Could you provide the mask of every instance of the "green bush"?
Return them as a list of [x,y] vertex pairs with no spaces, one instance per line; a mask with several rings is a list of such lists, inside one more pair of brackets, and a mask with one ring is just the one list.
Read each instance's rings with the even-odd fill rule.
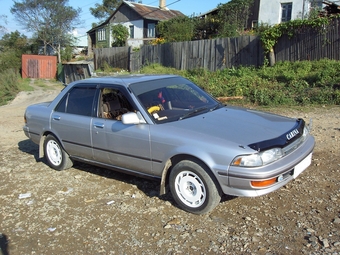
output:
[[72,52],[73,50],[71,46],[66,46],[65,48],[61,50],[61,60],[65,62],[70,62],[72,59]]
[[18,73],[13,69],[7,69],[7,70],[0,73],[0,105],[4,105],[5,104],[9,101],[13,99],[20,90],[19,81],[20,77]]

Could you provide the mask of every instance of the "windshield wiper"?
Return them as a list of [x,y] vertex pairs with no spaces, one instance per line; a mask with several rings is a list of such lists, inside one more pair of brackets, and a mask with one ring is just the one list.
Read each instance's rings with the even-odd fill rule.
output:
[[200,107],[202,108],[193,109],[195,110],[191,111],[180,117],[179,118],[178,120],[181,120],[189,117],[196,114],[206,110],[209,108],[205,107]]
[[220,108],[224,107],[225,105],[221,103],[217,103],[215,106],[210,109],[210,111],[213,111]]

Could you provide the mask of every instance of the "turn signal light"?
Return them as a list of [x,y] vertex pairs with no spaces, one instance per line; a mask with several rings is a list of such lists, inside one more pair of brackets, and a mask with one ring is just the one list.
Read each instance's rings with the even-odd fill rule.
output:
[[251,181],[251,185],[254,187],[264,187],[269,186],[275,183],[276,182],[276,178],[274,178],[270,179],[261,181]]

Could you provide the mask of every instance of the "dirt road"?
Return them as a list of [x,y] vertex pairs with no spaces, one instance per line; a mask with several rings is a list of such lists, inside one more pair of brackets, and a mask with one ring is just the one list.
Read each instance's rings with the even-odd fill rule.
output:
[[52,170],[38,156],[38,147],[27,139],[22,131],[24,110],[26,106],[32,103],[51,100],[60,91],[61,87],[45,90],[38,88],[30,93],[23,92],[9,105],[0,107],[0,155],[1,159],[0,168],[1,183],[0,188],[0,244],[3,254],[178,254],[333,254],[340,254],[340,111],[340,107],[317,107],[304,112],[288,109],[275,109],[276,112],[293,117],[301,117],[308,121],[313,118],[313,133],[317,142],[311,166],[294,181],[276,192],[258,198],[243,198],[225,197],[214,211],[207,215],[199,216],[187,213],[177,208],[170,195],[158,197],[159,184],[154,182],[83,164],[77,164],[71,169],[60,172]]

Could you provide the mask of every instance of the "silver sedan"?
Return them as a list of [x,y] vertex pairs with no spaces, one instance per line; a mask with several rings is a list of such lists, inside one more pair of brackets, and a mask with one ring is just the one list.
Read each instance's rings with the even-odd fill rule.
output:
[[190,81],[182,77],[173,75],[132,75],[123,76],[87,79],[71,83],[51,102],[37,104],[26,107],[24,132],[33,142],[39,145],[39,156],[44,157],[49,166],[57,170],[62,170],[72,167],[74,161],[80,161],[95,165],[144,177],[157,178],[161,183],[160,194],[165,194],[169,187],[174,199],[181,208],[192,213],[201,214],[209,212],[217,206],[223,194],[252,197],[263,195],[276,190],[295,178],[310,165],[315,141],[303,119],[294,119],[263,112],[223,105]]

